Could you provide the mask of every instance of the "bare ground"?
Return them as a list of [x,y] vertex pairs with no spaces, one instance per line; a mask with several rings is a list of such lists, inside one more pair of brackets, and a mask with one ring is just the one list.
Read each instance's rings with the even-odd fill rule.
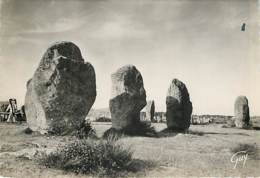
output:
[[[213,176],[235,176],[239,177],[254,176],[260,176],[260,130],[246,130],[231,128],[224,128],[219,124],[213,124],[211,125],[191,125],[189,133],[170,134],[170,135],[158,138],[140,137],[126,137],[122,138],[118,141],[127,147],[131,147],[135,159],[154,163],[156,165],[149,168],[144,167],[142,172],[134,173],[130,173],[126,176],[149,177],[168,177]],[[0,176],[19,177],[87,177],[87,176],[64,172],[64,171],[47,168],[40,165],[35,161],[35,157],[42,151],[50,152],[60,145],[64,144],[73,139],[70,137],[50,137],[34,134],[28,135],[23,132],[26,127],[26,123],[20,124],[14,124],[0,123]],[[235,151],[244,151],[245,147],[249,145],[251,149],[244,167],[242,162],[239,162],[235,170],[234,165],[230,160]],[[92,123],[99,137],[103,134],[106,129],[110,128],[110,123]],[[166,128],[166,124],[153,124],[158,132]]]

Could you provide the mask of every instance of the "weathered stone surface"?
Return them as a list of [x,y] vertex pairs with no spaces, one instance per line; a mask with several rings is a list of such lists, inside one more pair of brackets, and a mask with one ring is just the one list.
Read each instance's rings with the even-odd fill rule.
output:
[[78,128],[81,123],[84,122],[85,118],[94,102],[96,97],[96,82],[94,69],[90,63],[84,61],[81,55],[80,49],[74,44],[70,42],[58,42],[49,47],[42,58],[38,67],[33,76],[34,77],[27,82],[27,91],[25,101],[25,110],[27,118],[27,122],[30,129],[44,133],[50,131],[56,133],[70,132]]
[[151,122],[155,121],[154,120],[155,106],[154,101],[152,100],[150,101],[148,101],[146,107],[146,120],[150,121]]
[[167,126],[169,129],[178,130],[184,130],[189,128],[190,124],[191,117],[192,111],[192,103],[191,103],[188,91],[184,83],[183,83],[177,79],[173,79],[168,90],[166,100],[166,104],[167,108],[166,113]]
[[146,104],[146,93],[143,85],[143,81],[142,77],[140,73],[135,66],[131,65],[127,65],[122,67],[115,72],[111,75],[112,81],[112,91],[111,98],[109,104],[112,120],[112,127],[116,129],[122,129],[126,127],[133,126],[140,122],[140,112]]
[[234,110],[235,114],[235,126],[239,128],[245,128],[249,126],[249,122],[250,118],[249,112],[248,99],[247,100],[246,96],[238,96],[235,102]]

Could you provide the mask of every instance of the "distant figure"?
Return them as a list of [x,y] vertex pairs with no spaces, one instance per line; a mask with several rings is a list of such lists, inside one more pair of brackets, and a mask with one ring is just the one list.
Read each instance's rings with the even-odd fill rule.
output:
[[17,112],[17,103],[15,99],[9,99],[9,104],[6,110],[8,113],[9,111],[9,113],[8,117],[7,122],[16,122],[16,117],[15,113]]
[[241,29],[241,31],[245,31],[246,25],[246,23],[243,23]]

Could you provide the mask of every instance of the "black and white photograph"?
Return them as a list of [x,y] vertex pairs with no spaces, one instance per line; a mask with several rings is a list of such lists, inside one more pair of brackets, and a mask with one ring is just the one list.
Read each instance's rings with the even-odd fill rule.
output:
[[219,178],[223,177],[236,178],[260,178],[260,14],[260,0],[0,0],[0,178],[71,178],[102,177],[115,178],[119,177],[162,178]]

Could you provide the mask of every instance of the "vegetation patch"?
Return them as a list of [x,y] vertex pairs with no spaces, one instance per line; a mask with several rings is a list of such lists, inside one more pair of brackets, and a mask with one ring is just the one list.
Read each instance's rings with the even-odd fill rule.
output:
[[67,135],[75,136],[80,139],[87,138],[97,138],[95,129],[92,127],[91,122],[87,122],[85,121],[81,123],[81,124],[74,127],[70,127],[64,123],[63,124],[59,122],[53,122],[52,129],[52,130],[48,132],[48,134],[53,135],[58,135],[62,136]]
[[105,117],[99,117],[94,121],[99,122],[111,122],[111,118]]
[[153,137],[158,137],[158,135],[154,127],[153,127],[149,124],[145,122],[139,122],[139,123],[134,125],[130,125],[120,130],[119,130],[112,128],[108,129],[103,135],[103,138],[107,138],[111,136],[111,135],[113,136],[120,137],[124,135],[132,136],[136,136]]
[[28,126],[24,131],[25,134],[32,134],[33,132]]
[[94,128],[92,127],[91,122],[83,122],[80,126],[76,133],[76,135],[79,139],[92,138],[97,138],[96,132]]
[[109,139],[110,141],[110,139],[117,140],[123,136],[124,136],[124,132],[123,134],[122,130],[118,130],[114,128],[109,128],[109,129],[105,131],[102,137],[105,139]]
[[122,147],[122,145],[117,144],[114,139],[102,140],[81,139],[73,142],[64,146],[58,148],[56,151],[49,154],[44,154],[39,158],[39,162],[49,168],[53,168],[60,169],[78,174],[80,173],[83,174],[103,176],[107,175],[112,176],[117,176],[121,173],[125,171],[137,171],[136,161],[132,157],[132,152],[128,149]]

